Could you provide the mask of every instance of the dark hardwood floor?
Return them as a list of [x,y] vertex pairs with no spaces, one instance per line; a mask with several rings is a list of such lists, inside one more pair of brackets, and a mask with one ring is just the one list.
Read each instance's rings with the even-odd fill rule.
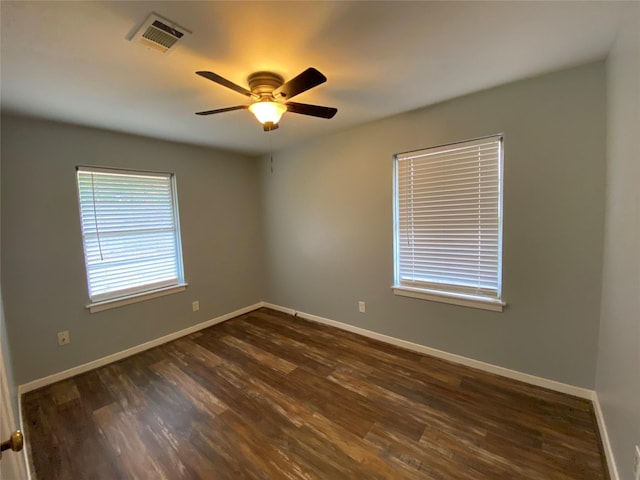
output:
[[23,414],[37,479],[351,479],[431,479],[436,480],[525,479],[608,479],[591,402],[379,343],[360,336],[263,308],[146,352],[23,395]]

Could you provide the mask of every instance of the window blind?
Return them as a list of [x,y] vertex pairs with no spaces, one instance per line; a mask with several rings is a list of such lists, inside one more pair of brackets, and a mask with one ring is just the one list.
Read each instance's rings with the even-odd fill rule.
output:
[[396,155],[395,168],[395,285],[431,291],[500,299],[501,287],[502,135]]
[[182,283],[182,265],[178,221],[173,178],[173,174],[121,171],[82,167],[77,168],[77,177],[82,233],[90,300],[95,302],[117,298]]

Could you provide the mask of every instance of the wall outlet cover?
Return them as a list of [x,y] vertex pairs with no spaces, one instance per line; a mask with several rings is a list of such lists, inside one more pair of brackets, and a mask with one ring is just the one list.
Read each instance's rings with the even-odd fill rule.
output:
[[70,338],[69,331],[61,331],[63,332],[58,332],[57,336],[58,338],[58,343],[60,346],[69,344],[70,342]]

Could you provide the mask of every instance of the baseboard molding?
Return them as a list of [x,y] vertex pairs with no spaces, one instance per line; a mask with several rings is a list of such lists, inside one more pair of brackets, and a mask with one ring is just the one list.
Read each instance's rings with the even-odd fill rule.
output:
[[209,327],[257,309],[263,306],[263,302],[259,302],[253,305],[248,306],[187,328],[141,344],[92,361],[57,373],[31,381],[18,387],[18,393],[20,397],[25,393],[86,372],[117,361],[141,352],[169,342],[179,338]]
[[596,391],[593,391],[591,399],[594,407],[594,410],[603,446],[611,480],[621,480],[618,472],[612,447],[609,437],[599,399]]
[[[595,391],[532,375],[418,344],[308,313],[262,301],[190,327],[78,366],[20,385],[18,391],[20,406],[19,424],[23,427],[21,396],[25,393],[117,361],[182,337],[252,311],[262,307],[268,308],[322,324],[331,326],[403,348],[425,354],[484,371],[563,393],[572,395],[592,401],[598,426],[600,431],[611,480],[620,480],[601,407],[598,397]],[[28,460],[29,456],[25,454],[27,458],[27,478],[31,479],[31,468]]]
[[[587,399],[594,400],[595,391],[520,372],[422,345],[393,337],[337,321],[274,304],[262,301],[190,327],[144,343],[66,370],[22,384],[18,388],[19,395],[120,360],[135,354],[155,347],[257,309],[262,307],[266,307],[312,321],[331,326],[410,350],[430,355],[460,364],[541,387]],[[599,422],[602,417],[600,412]]]
[[432,348],[375,332],[333,320],[262,301],[262,306],[276,310],[308,320],[338,328],[410,350],[440,358],[484,371],[563,393],[572,395],[592,401],[598,428],[600,433],[609,473],[611,480],[620,480],[613,452],[597,392],[587,389],[528,374]]
[[411,342],[322,317],[273,304],[262,302],[262,306],[293,315],[312,321],[338,328],[403,348],[425,354],[495,374],[552,390],[586,399],[592,400],[594,392],[591,390],[524,373],[484,362]]

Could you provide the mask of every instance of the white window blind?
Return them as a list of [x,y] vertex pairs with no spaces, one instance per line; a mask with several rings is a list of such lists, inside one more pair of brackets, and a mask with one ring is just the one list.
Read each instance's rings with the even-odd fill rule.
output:
[[90,300],[94,302],[109,300],[180,284],[183,282],[181,251],[174,180],[172,174],[125,171],[83,167],[78,167],[77,175],[82,233]]
[[395,286],[440,293],[500,300],[501,285],[502,135],[485,138],[395,155]]

